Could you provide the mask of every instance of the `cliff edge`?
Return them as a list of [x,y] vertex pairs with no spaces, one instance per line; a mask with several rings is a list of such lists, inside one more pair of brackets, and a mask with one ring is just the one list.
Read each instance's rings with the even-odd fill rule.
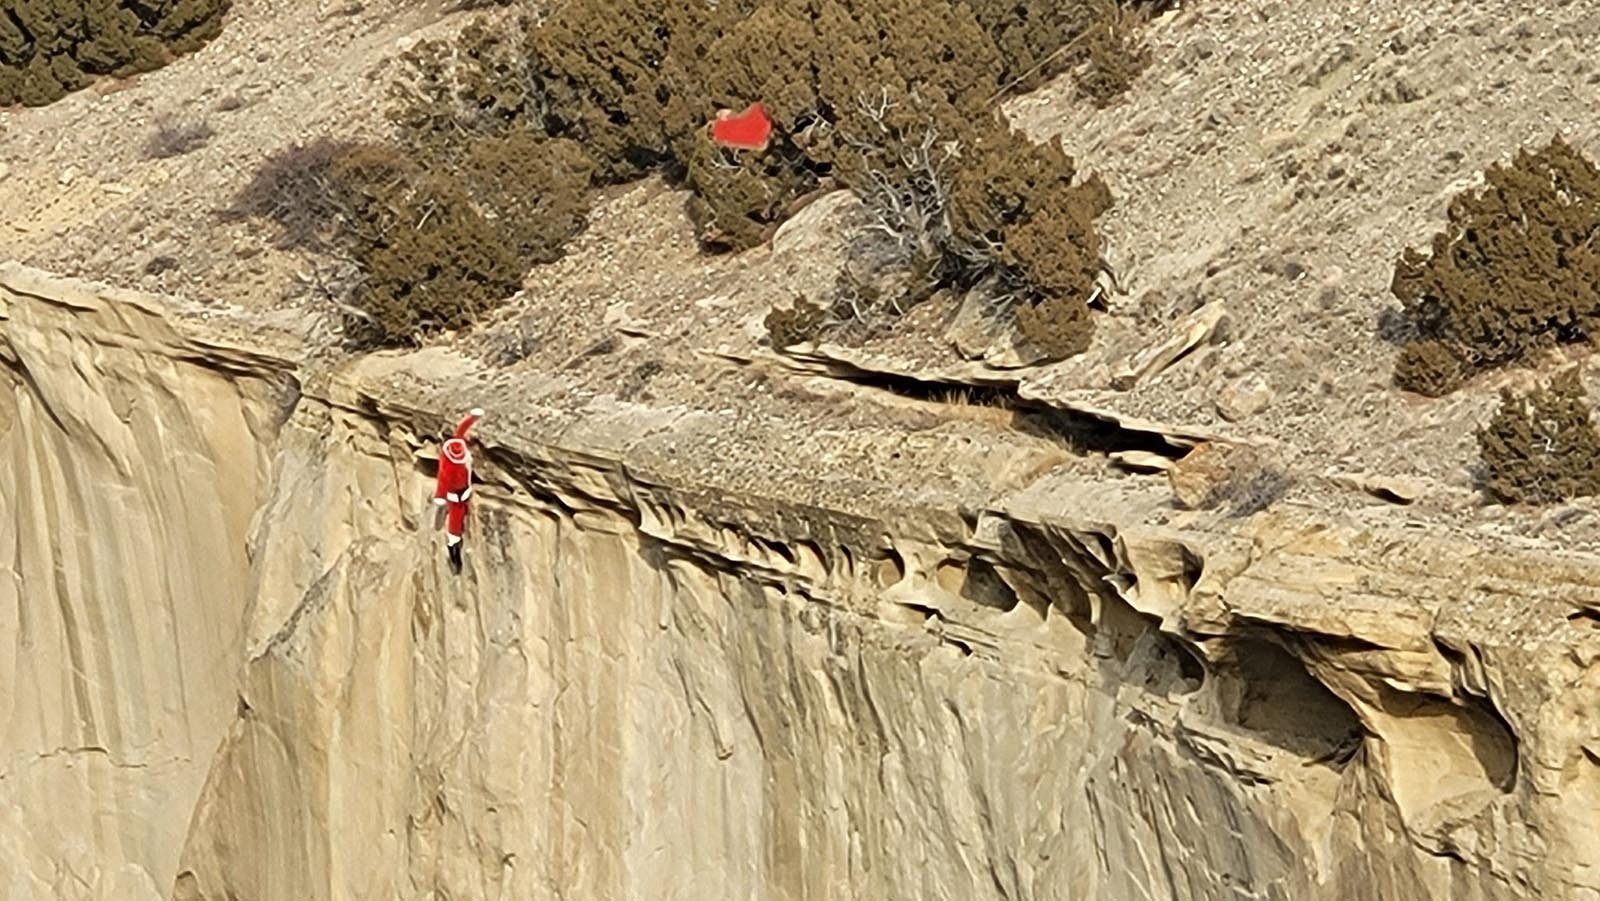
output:
[[[1581,898],[1600,889],[1587,819],[1600,797],[1600,766],[1586,700],[1600,656],[1597,559],[1530,540],[1464,540],[1444,525],[1360,522],[1289,503],[1244,521],[1172,512],[1164,485],[1136,477],[1096,478],[1058,442],[973,417],[928,425],[906,399],[854,398],[851,408],[888,404],[906,417],[841,415],[826,435],[747,410],[675,409],[596,396],[569,410],[517,398],[516,387],[439,348],[318,366],[290,328],[265,328],[255,316],[115,291],[12,267],[0,271],[1,509],[19,528],[0,559],[14,662],[4,709],[4,840],[18,898],[750,897],[1153,898]],[[428,457],[467,389],[488,408],[478,518],[464,575],[451,577],[429,523]],[[786,445],[754,473],[705,466],[702,450],[748,437]],[[872,485],[836,462],[852,451],[878,461]]]

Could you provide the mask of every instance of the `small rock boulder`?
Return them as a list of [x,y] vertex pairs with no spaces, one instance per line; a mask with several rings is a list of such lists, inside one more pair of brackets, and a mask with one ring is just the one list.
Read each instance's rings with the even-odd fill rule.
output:
[[1185,509],[1202,509],[1209,504],[1219,488],[1225,485],[1249,452],[1238,445],[1215,441],[1202,444],[1166,470],[1175,502]]
[[1260,450],[1249,446],[1212,440],[1201,445],[1173,465],[1167,472],[1175,502],[1185,509],[1206,510],[1227,507],[1232,516],[1246,516],[1269,507],[1292,487],[1293,480],[1284,470],[1270,463]]
[[1216,401],[1217,412],[1224,419],[1230,422],[1238,422],[1262,412],[1270,405],[1274,398],[1273,392],[1263,377],[1258,374],[1249,374],[1238,379],[1223,388]]

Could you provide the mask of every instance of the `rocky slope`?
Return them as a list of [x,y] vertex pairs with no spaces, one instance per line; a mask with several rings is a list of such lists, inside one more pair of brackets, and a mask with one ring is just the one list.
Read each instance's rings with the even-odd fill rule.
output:
[[[408,42],[461,24],[433,4],[242,0],[221,38],[178,65],[0,118],[0,257],[194,298],[178,301],[0,266],[0,523],[0,638],[11,645],[0,696],[0,897],[25,899],[747,898],[752,899],[1600,899],[1600,718],[1600,506],[1589,500],[1545,511],[1482,506],[1471,485],[1472,430],[1516,372],[1488,376],[1451,399],[1422,403],[1388,385],[1393,348],[1378,337],[1394,255],[1442,226],[1441,206],[1487,165],[1559,129],[1595,157],[1595,17],[1581,4],[1501,0],[1472,6],[1367,0],[1187,4],[1149,29],[1155,62],[1124,102],[1102,111],[1074,101],[1064,82],[1008,104],[1011,120],[1037,137],[1058,135],[1120,198],[1105,225],[1119,279],[1087,355],[1046,368],[960,358],[938,336],[961,320],[930,303],[885,341],[777,355],[762,340],[766,310],[833,285],[850,197],[813,203],[765,249],[712,259],[697,252],[677,195],[655,180],[613,191],[566,259],[530,273],[525,291],[479,327],[418,352],[345,359],[328,348],[334,319],[261,230],[215,216],[264,155],[300,140],[381,134],[382,65]],[[1251,517],[1181,509],[1159,469],[1219,434],[1261,449],[1295,479],[1286,499]],[[462,408],[490,408],[467,572],[445,570],[427,497],[435,439]],[[216,134],[192,154],[150,159],[140,146],[162,123],[204,118]]]
[[[1090,478],[1055,444],[973,418],[953,432],[844,421],[821,441],[749,417],[593,396],[568,409],[518,398],[519,386],[444,350],[372,357],[327,369],[307,362],[295,333],[223,311],[117,292],[11,267],[0,272],[0,514],[19,527],[0,555],[0,633],[14,644],[0,721],[0,801],[10,898],[375,898],[1600,898],[1600,851],[1586,826],[1600,795],[1600,742],[1591,705],[1600,670],[1600,560],[1536,545],[1319,515],[1293,504],[1240,522],[1171,514],[1165,490],[1142,480]],[[482,488],[466,573],[452,579],[433,539],[426,456],[468,389],[489,407]],[[753,485],[706,468],[681,442],[774,433],[793,440]],[[922,483],[914,495],[857,490],[821,465],[854,446],[884,462],[883,479]]]
[[[1448,198],[1480,181],[1481,170],[1560,132],[1591,158],[1600,158],[1600,132],[1586,112],[1600,102],[1600,28],[1585,3],[1501,0],[1472,4],[1388,0],[1186,3],[1147,29],[1153,62],[1123,101],[1103,110],[1077,99],[1069,78],[1008,103],[1005,113],[1032,137],[1062,139],[1084,171],[1104,177],[1118,201],[1102,225],[1122,290],[1108,298],[1089,354],[1055,365],[1016,370],[961,359],[944,343],[899,334],[864,348],[823,349],[871,370],[1015,382],[1024,395],[1262,442],[1308,477],[1378,473],[1410,479],[1410,492],[1435,515],[1490,523],[1473,494],[1471,429],[1489,415],[1499,386],[1529,381],[1526,372],[1492,374],[1451,398],[1421,404],[1388,384],[1395,347],[1381,337],[1394,261],[1405,246],[1422,247],[1442,227]],[[306,316],[328,314],[307,295],[308,262],[273,248],[271,228],[217,219],[265,157],[299,141],[381,135],[389,63],[410,42],[461,27],[466,18],[430,3],[240,0],[219,39],[173,67],[78,94],[44,109],[5,111],[0,124],[0,257],[120,285],[266,307],[295,296]],[[794,293],[775,273],[757,272],[728,291],[720,281],[743,262],[697,257],[667,240],[657,253],[612,254],[633,235],[659,236],[672,225],[654,205],[603,209],[569,261],[533,272],[519,303],[529,333],[571,357],[571,333],[599,342],[634,324],[703,349],[757,350],[761,314]],[[1226,312],[1227,325],[1172,364],[1129,379],[1126,368],[1182,329],[1183,317],[1202,307]],[[149,159],[142,148],[163,122],[204,120],[216,133],[204,146],[179,157]],[[705,328],[707,318],[757,324],[748,334]],[[469,350],[497,336],[461,335]]]

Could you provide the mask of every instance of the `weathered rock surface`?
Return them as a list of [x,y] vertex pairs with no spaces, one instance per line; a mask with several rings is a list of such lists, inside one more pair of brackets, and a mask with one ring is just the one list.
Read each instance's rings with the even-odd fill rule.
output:
[[216,746],[234,716],[246,602],[253,577],[244,542],[267,491],[271,449],[280,411],[293,401],[291,384],[279,359],[177,328],[166,310],[132,294],[105,298],[7,269],[0,304],[0,519],[10,527],[0,545],[0,638],[8,648],[0,695],[0,894],[9,899],[166,898],[181,850],[184,820],[197,798]]
[[1240,422],[1265,410],[1272,402],[1274,395],[1266,380],[1258,374],[1252,374],[1233,381],[1224,387],[1219,394],[1216,404],[1217,411],[1227,422]]
[[988,502],[847,511],[808,496],[800,480],[728,492],[661,450],[693,414],[601,399],[572,413],[492,404],[466,573],[452,578],[433,539],[425,453],[460,400],[421,372],[471,379],[471,364],[438,352],[370,358],[332,373],[296,372],[294,342],[260,334],[238,340],[227,320],[12,269],[0,271],[0,515],[19,526],[0,548],[0,633],[14,648],[0,701],[0,841],[11,898],[245,899],[481,898],[1416,899],[1600,898],[1600,841],[1589,826],[1600,797],[1598,559],[1431,530],[1361,529],[1284,506],[1222,527],[1200,515],[1160,526],[1164,489],[1058,469]]

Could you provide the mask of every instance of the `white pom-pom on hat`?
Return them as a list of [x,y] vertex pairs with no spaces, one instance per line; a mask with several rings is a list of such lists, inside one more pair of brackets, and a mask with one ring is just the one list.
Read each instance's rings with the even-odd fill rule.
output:
[[486,414],[482,407],[474,407],[469,411],[471,416],[481,418]]

